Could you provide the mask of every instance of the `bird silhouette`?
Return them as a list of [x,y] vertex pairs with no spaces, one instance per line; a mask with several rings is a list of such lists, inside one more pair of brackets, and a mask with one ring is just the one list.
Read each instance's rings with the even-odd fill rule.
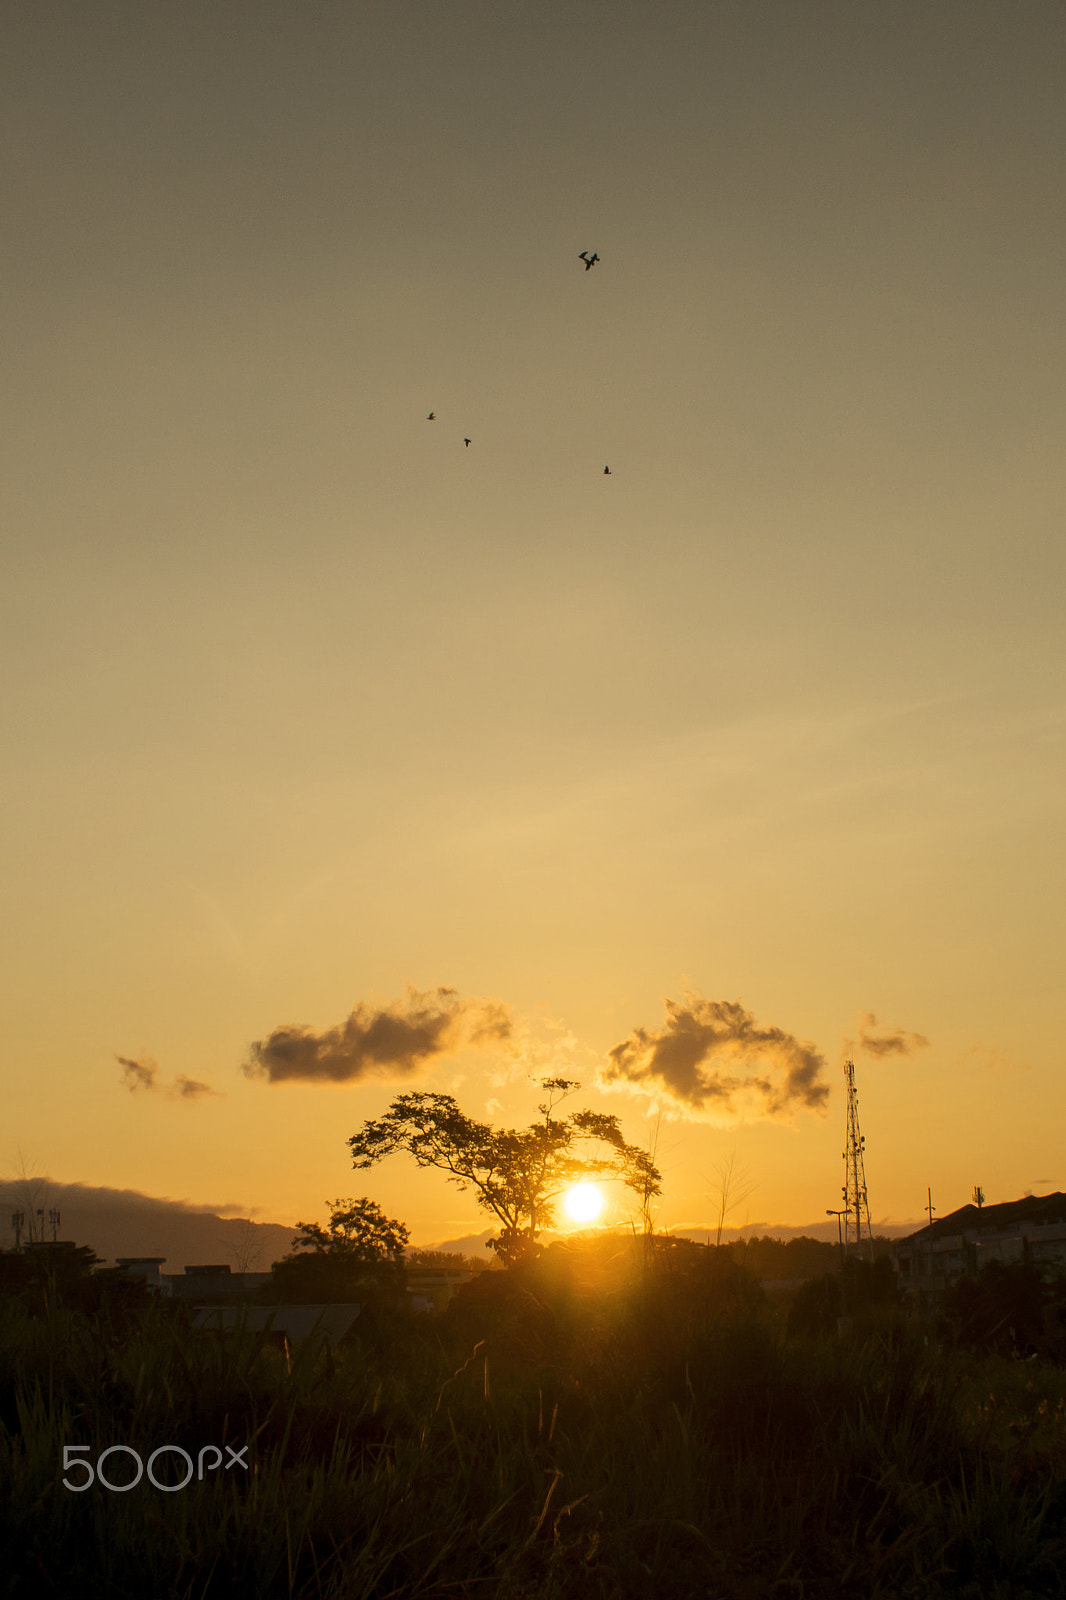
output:
[[468,448],[471,442],[471,439],[467,437],[464,437],[464,445]]
[[612,475],[609,466],[605,466],[604,471],[604,475]]
[[428,415],[427,420],[435,420],[435,412],[431,411]]
[[594,252],[586,252],[579,253],[579,259],[585,260],[585,268],[586,272],[600,260],[598,254]]

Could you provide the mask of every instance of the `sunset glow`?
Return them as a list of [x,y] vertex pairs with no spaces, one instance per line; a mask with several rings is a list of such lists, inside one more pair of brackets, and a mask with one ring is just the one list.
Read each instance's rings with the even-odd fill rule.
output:
[[581,1224],[587,1224],[595,1221],[603,1211],[604,1199],[600,1190],[594,1183],[584,1182],[570,1189],[564,1198],[564,1208],[572,1221]]
[[[0,98],[16,177],[4,199],[7,428],[0,429],[3,919],[3,1181],[26,1159],[55,1181],[142,1194],[290,1227],[334,1197],[370,1196],[420,1244],[480,1248],[497,1220],[472,1191],[409,1158],[356,1174],[344,1141],[400,1094],[453,1094],[463,1117],[507,1131],[542,1123],[543,1078],[578,1082],[561,1109],[617,1117],[620,1136],[643,1149],[661,1111],[659,1228],[705,1232],[719,1212],[704,1178],[731,1154],[758,1186],[729,1224],[827,1228],[843,1182],[844,1060],[854,1059],[874,1225],[951,1212],[980,1184],[991,1202],[1066,1187],[1066,1005],[1064,561],[1066,6],[961,5],[524,5],[132,6],[120,7],[6,8]],[[639,1186],[606,1188],[611,1223],[640,1213]],[[584,1184],[558,1217],[591,1220]]]

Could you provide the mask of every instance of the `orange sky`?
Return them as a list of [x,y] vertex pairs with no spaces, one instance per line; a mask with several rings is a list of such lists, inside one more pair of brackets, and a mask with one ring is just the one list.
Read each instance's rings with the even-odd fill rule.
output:
[[[1064,1186],[1062,521],[1066,216],[1061,203],[1066,19],[1058,4],[464,4],[22,7],[5,25],[0,146],[4,166],[2,1169],[237,1206],[267,1221],[320,1215],[324,1199],[362,1191],[411,1226],[416,1242],[482,1225],[470,1198],[399,1159],[354,1175],[345,1139],[412,1089],[452,1092],[471,1115],[522,1124],[534,1114],[541,1071],[566,1071],[585,1085],[582,1103],[617,1112],[631,1141],[648,1135],[648,1099],[635,1080],[652,1059],[632,1046],[628,1075],[605,1087],[610,1050],[663,1030],[666,1002],[741,1006],[755,1041],[716,1035],[687,1077],[646,1079],[671,1117],[660,1131],[664,1227],[713,1215],[714,1172],[732,1153],[756,1186],[732,1221],[806,1223],[837,1203],[845,1114],[840,1066],[854,1048],[875,1220],[919,1218],[928,1184],[943,1212],[981,1183],[990,1201]],[[378,1061],[337,1085],[249,1078],[249,1048],[285,1025],[323,1032],[404,1004],[407,985],[509,1008],[510,1036],[477,1047],[462,1033],[403,1073]],[[809,1090],[784,1096],[743,1087],[787,1076],[795,1040]],[[929,1041],[878,1057],[859,1043],[902,1031]]]

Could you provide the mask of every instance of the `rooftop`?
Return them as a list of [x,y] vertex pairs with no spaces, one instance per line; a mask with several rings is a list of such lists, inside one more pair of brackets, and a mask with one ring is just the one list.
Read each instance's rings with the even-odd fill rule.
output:
[[900,1244],[930,1240],[946,1235],[986,1232],[1005,1232],[1022,1224],[1036,1226],[1066,1223],[1066,1194],[1058,1192],[1045,1196],[1026,1196],[1018,1200],[979,1207],[971,1203],[941,1218],[901,1240]]

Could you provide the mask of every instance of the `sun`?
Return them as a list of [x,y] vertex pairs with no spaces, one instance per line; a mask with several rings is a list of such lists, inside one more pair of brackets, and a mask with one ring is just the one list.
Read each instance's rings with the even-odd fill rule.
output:
[[564,1208],[571,1219],[578,1223],[589,1223],[595,1221],[602,1211],[604,1202],[602,1194],[597,1185],[587,1182],[582,1182],[571,1188],[567,1193],[564,1200]]

